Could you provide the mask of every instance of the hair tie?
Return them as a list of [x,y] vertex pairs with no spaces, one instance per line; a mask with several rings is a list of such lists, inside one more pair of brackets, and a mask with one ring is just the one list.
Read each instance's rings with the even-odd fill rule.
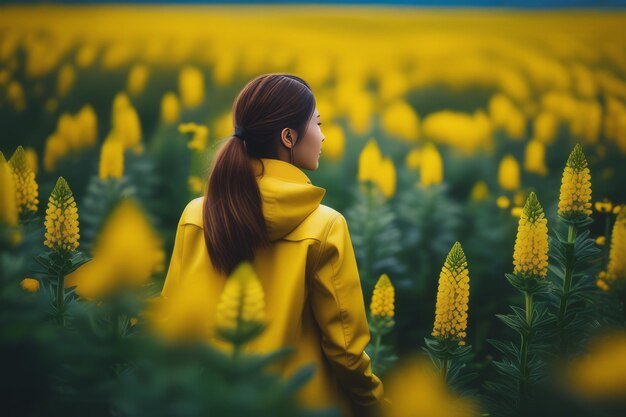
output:
[[236,136],[243,140],[245,139],[245,130],[244,128],[240,126],[236,126],[234,132],[234,136]]

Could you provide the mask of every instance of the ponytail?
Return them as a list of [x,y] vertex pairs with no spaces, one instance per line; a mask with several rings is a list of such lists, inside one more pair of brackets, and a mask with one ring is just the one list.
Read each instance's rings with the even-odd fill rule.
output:
[[269,245],[265,219],[262,210],[262,199],[253,168],[250,162],[244,141],[238,137],[232,136],[218,153],[210,176],[203,208],[203,215],[205,243],[214,268],[228,275],[241,261],[252,261],[256,250]]

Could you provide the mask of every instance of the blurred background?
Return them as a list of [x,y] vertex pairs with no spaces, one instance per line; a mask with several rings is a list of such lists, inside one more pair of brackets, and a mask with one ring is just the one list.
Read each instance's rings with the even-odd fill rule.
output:
[[[474,355],[466,365],[476,376],[467,395],[480,405],[467,408],[465,415],[499,412],[487,399],[489,382],[501,378],[492,362],[502,356],[488,339],[520,340],[497,316],[524,302],[503,275],[513,270],[513,251],[520,214],[530,192],[535,192],[544,210],[552,237],[559,224],[557,210],[563,171],[574,146],[581,145],[592,177],[590,235],[599,254],[586,273],[591,282],[609,267],[609,258],[624,259],[626,246],[610,239],[621,206],[626,200],[626,18],[623,1],[516,1],[285,2],[232,4],[206,2],[0,1],[0,150],[8,162],[21,145],[28,168],[35,175],[39,198],[31,218],[12,225],[2,251],[2,354],[8,370],[2,389],[13,415],[90,413],[124,415],[163,414],[198,415],[215,408],[229,415],[250,415],[238,399],[245,396],[258,415],[298,415],[298,405],[287,401],[264,402],[263,398],[291,398],[294,393],[260,372],[244,381],[224,375],[215,352],[147,343],[141,312],[152,297],[158,297],[170,258],[177,222],[188,201],[202,195],[214,153],[233,130],[231,108],[236,95],[249,80],[266,72],[294,73],[311,84],[326,135],[319,170],[305,173],[327,191],[323,203],[345,213],[354,243],[367,310],[376,281],[385,272],[395,287],[395,324],[385,335],[379,373],[385,377],[396,360],[416,355],[432,332],[439,274],[451,246],[459,240],[467,257],[470,290],[466,340]],[[545,415],[622,415],[626,395],[623,293],[593,286],[585,289],[594,311],[591,328],[573,357],[584,357],[595,338],[616,331],[621,335],[589,369],[616,370],[611,380],[580,373],[591,382],[575,388],[552,382],[533,404],[544,404]],[[62,331],[49,317],[55,314],[55,283],[33,258],[48,251],[44,242],[46,206],[60,176],[66,180],[75,200],[80,226],[79,251],[95,259],[66,275],[65,286],[76,286]],[[386,161],[371,180],[380,189],[373,201],[359,184],[367,181],[363,165],[376,166]],[[207,377],[195,374],[189,358],[208,364]],[[548,398],[562,398],[571,408],[550,408]],[[110,294],[104,311],[97,311],[98,300]],[[436,415],[414,410],[401,415]],[[448,401],[444,395],[432,394],[433,401]],[[597,388],[600,380],[618,389]],[[140,367],[142,353],[152,362]],[[31,290],[22,280],[33,279]]]

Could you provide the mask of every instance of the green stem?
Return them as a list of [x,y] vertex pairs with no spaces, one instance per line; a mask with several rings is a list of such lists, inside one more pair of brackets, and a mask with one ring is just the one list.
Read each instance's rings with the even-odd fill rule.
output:
[[[520,366],[523,378],[519,384],[519,391],[520,397],[526,396],[528,385],[528,349],[530,334],[525,332],[521,336],[520,361],[521,361]],[[533,307],[533,295],[525,292],[526,323],[529,331],[532,323]]]
[[561,350],[564,355],[566,352],[566,341],[563,332],[562,323],[564,319],[567,308],[567,304],[572,281],[573,271],[574,270],[575,250],[574,243],[576,238],[577,230],[575,226],[570,224],[568,227],[568,237],[565,248],[565,256],[566,260],[565,264],[566,270],[563,285],[563,294],[561,299],[558,317],[558,323],[561,330]]
[[611,217],[610,213],[607,213],[605,219],[606,219],[605,224],[605,245],[604,245],[602,270],[606,270],[608,263],[609,253],[610,249],[611,231]]
[[57,321],[59,325],[64,326],[65,322],[64,315],[64,307],[65,309],[64,302],[65,297],[64,288],[64,275],[61,271],[58,275],[57,284],[56,298],[57,316]]

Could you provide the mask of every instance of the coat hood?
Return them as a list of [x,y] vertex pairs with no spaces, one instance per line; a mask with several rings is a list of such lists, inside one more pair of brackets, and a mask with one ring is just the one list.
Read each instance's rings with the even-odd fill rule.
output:
[[257,179],[262,198],[263,213],[265,218],[270,241],[274,241],[282,238],[292,231],[310,214],[319,207],[326,190],[312,184],[306,174],[295,166],[287,162],[275,159],[262,158],[251,160]]

